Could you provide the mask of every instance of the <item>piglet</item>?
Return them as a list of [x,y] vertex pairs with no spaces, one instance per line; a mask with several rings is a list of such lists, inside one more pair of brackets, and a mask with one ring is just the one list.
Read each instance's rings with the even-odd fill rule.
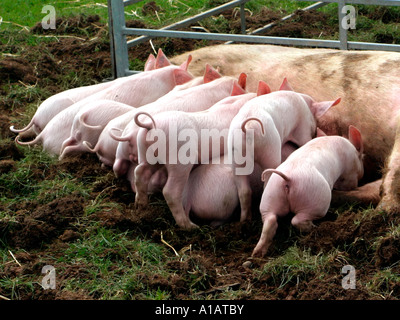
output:
[[123,130],[126,126],[133,118],[137,112],[136,109],[134,109],[111,120],[105,127],[101,133],[96,144],[94,145],[87,141],[83,141],[83,145],[86,146],[88,152],[96,153],[103,166],[112,167],[115,160],[115,156],[118,144],[118,141],[112,138],[111,134],[112,130]]
[[263,172],[262,179],[266,184],[260,204],[260,211],[262,216],[263,226],[261,237],[253,252],[253,256],[261,257],[265,255],[276,232],[278,224],[277,220],[291,212],[295,215],[291,221],[292,225],[303,231],[308,231],[314,226],[312,221],[324,217],[329,209],[331,199],[332,189],[343,190],[350,190],[356,188],[359,180],[363,175],[363,166],[362,157],[363,147],[361,135],[357,128],[349,125],[349,140],[339,136],[325,136],[315,138],[291,154],[288,159],[275,169],[268,169]]
[[192,56],[188,56],[188,60],[180,66],[175,66],[171,65],[135,75],[135,78],[121,78],[113,85],[76,103],[59,113],[53,118],[49,122],[41,133],[33,140],[29,142],[21,142],[17,136],[16,143],[23,145],[31,145],[42,142],[44,150],[54,155],[60,155],[62,143],[69,137],[74,116],[89,103],[98,100],[106,99],[128,104],[133,107],[139,107],[154,101],[169,92],[177,85],[185,83],[193,78],[187,70],[189,64]]
[[[137,136],[137,142],[139,158],[139,164],[135,170],[135,181],[136,193],[135,204],[139,206],[146,205],[148,200],[147,193],[150,178],[161,166],[165,166],[167,173],[167,180],[162,192],[167,203],[178,225],[183,228],[192,228],[197,226],[189,219],[189,212],[183,208],[182,194],[190,173],[196,163],[209,163],[210,159],[224,155],[226,150],[226,138],[231,120],[246,102],[256,97],[256,93],[246,93],[236,82],[232,90],[232,96],[224,98],[205,111],[201,112],[190,112],[172,111],[157,114],[153,116],[146,115],[151,119],[151,123],[142,122],[137,124],[142,127]],[[151,141],[147,140],[147,134],[157,133],[164,133],[167,145],[159,147],[165,150],[159,150]],[[190,141],[183,140],[179,135],[190,131]],[[179,157],[183,154],[181,149],[190,151],[189,159]],[[270,92],[269,87],[266,93]],[[159,131],[152,131],[154,129]]]
[[[239,205],[239,201],[232,171],[232,167],[226,163],[225,157],[221,156],[218,163],[201,164],[192,170],[182,196],[184,210],[190,214],[188,216],[206,223],[214,227],[224,224],[233,219],[235,211]],[[260,178],[261,174],[260,168],[257,165],[249,178],[254,200],[258,200],[262,193],[262,182]]]
[[[185,211],[189,211],[191,216],[206,222],[213,226],[219,226],[233,219],[235,211],[239,205],[238,193],[234,181],[234,176],[231,165],[227,164],[226,155],[220,157],[219,163],[201,164],[192,170],[183,193],[183,204]],[[249,183],[252,193],[252,202],[259,202],[263,191],[263,184],[260,178],[262,171],[259,165],[256,164],[253,171],[249,176]],[[152,176],[150,183],[150,192],[161,191],[162,183],[166,183],[166,173],[163,174],[157,171],[156,177]],[[286,143],[282,148],[282,162],[286,160],[289,155],[296,150],[296,146],[290,143]]]
[[230,77],[223,77],[216,72],[210,65],[206,64],[204,75],[204,83],[197,86],[173,92],[164,96],[153,103],[142,107],[134,118],[125,128],[121,136],[112,135],[113,138],[119,142],[116,152],[115,161],[113,167],[114,173],[119,177],[126,173],[131,163],[137,163],[137,149],[136,145],[137,135],[140,128],[137,124],[139,113],[144,112],[154,115],[167,111],[175,111],[194,112],[207,110],[216,103],[230,95],[236,81],[240,87],[244,89],[247,77],[243,74],[237,79]]
[[58,160],[62,160],[67,155],[85,152],[89,151],[83,143],[84,140],[91,145],[96,145],[96,144],[101,133],[109,121],[134,109],[134,108],[129,105],[110,100],[98,100],[87,104],[83,109],[76,114],[73,120],[70,137],[63,142],[61,149],[61,154]]
[[79,102],[67,108],[59,113],[53,118],[49,122],[46,126],[43,131],[38,134],[34,140],[26,142],[20,141],[18,136],[15,138],[15,142],[20,145],[33,145],[41,142],[43,145],[43,150],[47,152],[52,155],[60,155],[61,147],[63,143],[69,136],[74,117],[79,111],[85,107],[85,104],[79,103]]
[[[297,146],[301,146],[316,136],[316,119],[322,116],[330,107],[339,103],[340,99],[334,101],[316,102],[309,96],[292,91],[290,86],[285,79],[280,90],[267,95],[258,96],[245,104],[231,122],[228,137],[228,149],[231,154],[236,186],[238,190],[241,207],[241,222],[251,218],[251,190],[248,179],[248,171],[252,168],[246,168],[247,164],[257,163],[264,170],[268,168],[275,168],[281,163],[282,153],[282,147],[289,142]],[[238,160],[243,153],[246,159],[243,166]],[[252,130],[253,135],[249,137],[248,130]]]
[[[9,127],[12,132],[17,133],[24,138],[32,137],[39,134],[53,117],[73,104],[90,96],[106,89],[120,82],[122,78],[111,81],[93,85],[74,88],[58,93],[48,98],[41,103],[28,125],[21,129],[15,129],[14,126]],[[156,70],[156,59],[151,53],[145,65],[145,71]],[[161,50],[159,54],[160,56],[157,68],[168,65],[168,61]],[[129,77],[135,77],[135,75]]]
[[[106,166],[113,166],[117,155],[117,163],[115,166],[115,172],[117,176],[121,176],[125,174],[129,164],[129,158],[128,151],[124,152],[129,146],[129,141],[137,138],[135,137],[130,137],[130,130],[135,128],[129,128],[125,129],[130,122],[134,120],[137,110],[133,110],[114,119],[109,122],[102,132],[95,147],[87,141],[84,144],[90,152],[96,153],[100,161]],[[194,110],[201,106],[200,102],[205,100],[194,100],[194,103],[190,103],[192,98],[200,95],[202,90],[195,87],[212,82],[217,79],[222,77],[217,71],[207,64],[205,70],[203,77],[197,77],[183,84],[177,86],[172,90],[152,103],[142,106],[140,110],[147,110],[153,113],[158,112],[161,110],[178,109],[189,110],[189,108]],[[223,95],[225,91],[221,82],[215,90],[219,90],[219,94]],[[122,136],[116,136],[114,133],[118,131],[122,132]],[[213,85],[209,85],[205,87],[212,90]]]

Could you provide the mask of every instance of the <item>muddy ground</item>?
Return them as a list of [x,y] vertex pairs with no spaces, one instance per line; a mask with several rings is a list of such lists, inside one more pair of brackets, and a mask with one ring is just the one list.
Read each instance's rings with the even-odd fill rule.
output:
[[[206,277],[198,291],[200,297],[217,292],[220,287],[247,292],[240,297],[246,299],[377,299],[384,298],[367,290],[366,284],[374,282],[373,274],[390,266],[393,272],[400,273],[400,241],[398,237],[388,235],[389,227],[399,223],[399,217],[370,210],[366,213],[356,206],[342,210],[338,215],[333,207],[322,221],[317,222],[317,228],[309,234],[301,234],[290,226],[290,218],[280,223],[275,242],[269,253],[269,257],[278,257],[288,248],[295,244],[315,255],[328,253],[333,249],[338,249],[339,254],[330,261],[330,270],[322,275],[311,271],[298,283],[294,277],[282,286],[277,284],[273,273],[255,277],[255,270],[262,268],[268,259],[253,259],[250,264],[244,265],[258,240],[261,224],[260,217],[255,210],[253,223],[243,224],[235,222],[213,229],[204,226],[203,231],[187,231],[177,228],[168,210],[154,206],[142,211],[135,210],[133,203],[134,195],[125,179],[116,179],[110,170],[102,168],[96,156],[89,154],[84,154],[49,165],[38,162],[33,166],[31,179],[38,181],[51,180],[60,172],[66,172],[86,184],[95,183],[89,198],[77,193],[47,201],[40,199],[17,203],[5,208],[5,204],[0,203],[0,210],[10,210],[14,213],[12,221],[0,221],[0,234],[2,242],[14,251],[22,252],[15,256],[22,266],[11,263],[6,265],[0,277],[16,277],[31,274],[40,275],[42,264],[39,258],[44,255],[59,257],[70,242],[80,238],[86,231],[76,222],[84,216],[84,207],[101,193],[104,199],[118,204],[120,209],[100,210],[89,216],[107,228],[123,231],[127,230],[160,244],[160,234],[179,251],[189,244],[193,244],[193,255],[186,261],[170,260],[169,269],[176,270],[176,277],[171,278],[143,276],[149,287],[170,291],[172,299],[187,299],[190,293],[187,284],[187,275],[196,266]],[[8,130],[10,124],[24,112],[25,105],[36,101],[36,96],[26,97],[17,101],[8,95],[8,87],[14,85],[39,87],[49,96],[58,92],[66,86],[74,87],[73,81],[66,84],[65,78],[72,70],[83,77],[92,79],[93,84],[111,76],[111,68],[107,29],[96,16],[58,20],[55,35],[70,35],[35,47],[26,45],[17,57],[3,56],[0,60],[0,135],[3,140],[0,152],[0,174],[15,171],[19,162],[24,156],[23,150],[14,145],[14,134]],[[271,35],[299,37],[314,36],[321,34],[334,35],[337,29],[321,26],[326,20],[325,14],[299,13],[291,25],[281,24],[267,33]],[[19,299],[96,299],[96,293],[66,290],[45,291],[38,288],[33,292],[28,290],[19,292]],[[212,42],[167,39],[153,41],[155,48],[161,47],[169,57]],[[340,271],[345,263],[357,265],[357,289],[345,291],[340,284],[343,277]],[[247,28],[255,29],[280,17],[266,8],[261,15],[248,17]],[[61,287],[64,280],[73,277],[83,279],[87,277],[83,267],[69,266],[58,281]],[[152,50],[148,43],[130,50],[130,58],[144,61]],[[395,281],[382,281],[382,292],[390,292],[389,298],[400,298],[400,284]],[[231,11],[223,14],[231,20],[230,29],[239,31],[238,17]],[[11,42],[1,45],[0,51],[11,53],[18,51]],[[44,31],[38,25],[30,31],[40,36]],[[127,26],[141,26],[141,22],[129,21]],[[9,292],[0,287],[0,295],[8,296]],[[154,195],[153,200],[162,200],[161,195]],[[153,14],[149,5],[147,14]],[[2,188],[1,192],[13,192]],[[250,284],[252,289],[245,291]],[[224,276],[220,276],[222,268]]]

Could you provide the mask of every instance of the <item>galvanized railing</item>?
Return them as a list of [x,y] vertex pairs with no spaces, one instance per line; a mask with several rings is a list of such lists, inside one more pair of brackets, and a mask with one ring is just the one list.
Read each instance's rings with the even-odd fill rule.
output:
[[[124,7],[141,1],[143,0],[108,0],[110,37],[111,41],[111,54],[113,65],[113,75],[115,78],[132,74],[139,72],[129,69],[128,49],[133,46],[144,42],[155,37],[163,37],[227,41],[226,43],[240,42],[285,45],[345,49],[383,50],[392,51],[400,51],[400,45],[347,41],[347,29],[340,23],[345,16],[342,9],[347,4],[385,5],[386,6],[400,6],[400,0],[324,0],[318,1],[312,0],[308,0],[316,3],[303,9],[305,11],[319,8],[330,3],[338,3],[339,29],[339,40],[310,39],[281,37],[263,36],[258,35],[275,25],[277,23],[272,23],[254,31],[250,34],[245,34],[246,27],[245,22],[245,9],[244,4],[252,0],[235,0],[189,18],[157,30],[153,29],[130,28],[126,28]],[[241,34],[228,34],[182,31],[177,31],[176,29],[182,28],[201,20],[238,6],[240,7],[241,27]],[[126,35],[139,35],[134,40],[127,41]],[[281,21],[290,19],[293,15],[293,13],[281,19]]]

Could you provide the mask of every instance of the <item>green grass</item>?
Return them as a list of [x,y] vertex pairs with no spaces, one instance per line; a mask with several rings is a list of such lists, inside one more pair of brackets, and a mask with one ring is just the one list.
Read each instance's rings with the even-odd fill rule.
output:
[[398,293],[398,285],[400,282],[400,276],[398,272],[394,269],[390,268],[385,268],[387,269],[377,271],[373,276],[370,282],[367,283],[368,289],[375,293],[378,298],[389,299],[394,297],[393,292],[395,288],[396,290],[395,295],[399,294]]
[[[39,192],[39,186],[35,184],[44,177],[47,169],[48,169],[51,163],[54,163],[55,159],[51,157],[37,148],[33,148],[25,151],[24,154],[26,156],[16,163],[17,168],[16,171],[7,173],[0,175],[0,188],[2,196],[2,199],[7,198],[13,201],[30,200],[35,199]],[[42,174],[37,175],[37,169],[39,165]]]
[[[150,289],[141,281],[141,277],[145,274],[149,276],[163,274],[165,267],[164,265],[168,255],[164,247],[139,238],[135,239],[131,239],[127,231],[121,233],[101,228],[88,237],[79,240],[73,243],[65,250],[65,255],[56,260],[55,264],[60,263],[67,266],[74,265],[80,265],[85,266],[85,270],[84,279],[68,279],[65,284],[65,288],[75,290],[81,288],[101,299],[134,298],[131,293],[138,294],[143,297],[150,295],[157,296],[157,290]],[[63,266],[59,272],[63,272]]]
[[271,284],[278,288],[282,288],[291,281],[300,282],[308,281],[313,278],[317,274],[321,274],[328,271],[330,259],[329,255],[321,255],[323,254],[312,255],[309,251],[303,250],[294,245],[287,250],[283,255],[266,263],[259,274],[259,278],[267,274],[272,276]]
[[9,26],[13,27],[26,26],[29,28],[42,21],[42,20],[49,12],[42,13],[42,10],[45,5],[53,5],[56,11],[56,17],[64,17],[73,16],[81,14],[97,14],[102,18],[104,22],[107,21],[107,1],[103,0],[93,1],[89,0],[71,1],[52,1],[32,0],[28,1],[22,0],[17,0],[13,1],[2,1],[2,5],[0,11],[0,15],[3,19],[3,23],[0,27],[0,30],[5,27]]
[[[161,277],[170,275],[165,265],[171,256],[164,246],[139,238],[134,238],[127,232],[120,232],[99,227],[92,222],[92,232],[72,243],[56,256],[42,256],[38,263],[42,265],[53,265],[56,270],[56,283],[67,271],[72,269],[76,270],[75,275],[63,280],[57,287],[57,292],[77,292],[81,290],[90,294],[94,299],[167,299],[170,293],[157,287],[149,287],[145,282],[154,277]],[[35,290],[40,289],[42,277],[38,277],[37,272],[16,277],[7,276],[0,279],[0,288],[9,291],[8,298],[18,300],[21,294],[31,293],[35,299]],[[11,264],[15,264],[8,248],[0,249],[0,273]],[[11,253],[17,256],[23,251],[15,250]]]

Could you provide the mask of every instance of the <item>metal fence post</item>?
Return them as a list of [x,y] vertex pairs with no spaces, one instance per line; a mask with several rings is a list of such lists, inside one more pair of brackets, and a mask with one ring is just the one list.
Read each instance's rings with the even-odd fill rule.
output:
[[114,78],[122,77],[126,75],[126,71],[129,70],[129,66],[128,49],[126,36],[124,30],[126,28],[124,12],[124,5],[123,0],[108,0],[109,20],[109,28],[111,43],[113,70],[113,74]]
[[343,27],[343,24],[342,24],[344,17],[345,19],[345,15],[342,11],[345,5],[344,1],[343,0],[339,0],[341,1],[338,1],[338,7],[339,27],[339,33],[340,49],[343,50],[347,50],[348,48],[348,44],[347,29]]

